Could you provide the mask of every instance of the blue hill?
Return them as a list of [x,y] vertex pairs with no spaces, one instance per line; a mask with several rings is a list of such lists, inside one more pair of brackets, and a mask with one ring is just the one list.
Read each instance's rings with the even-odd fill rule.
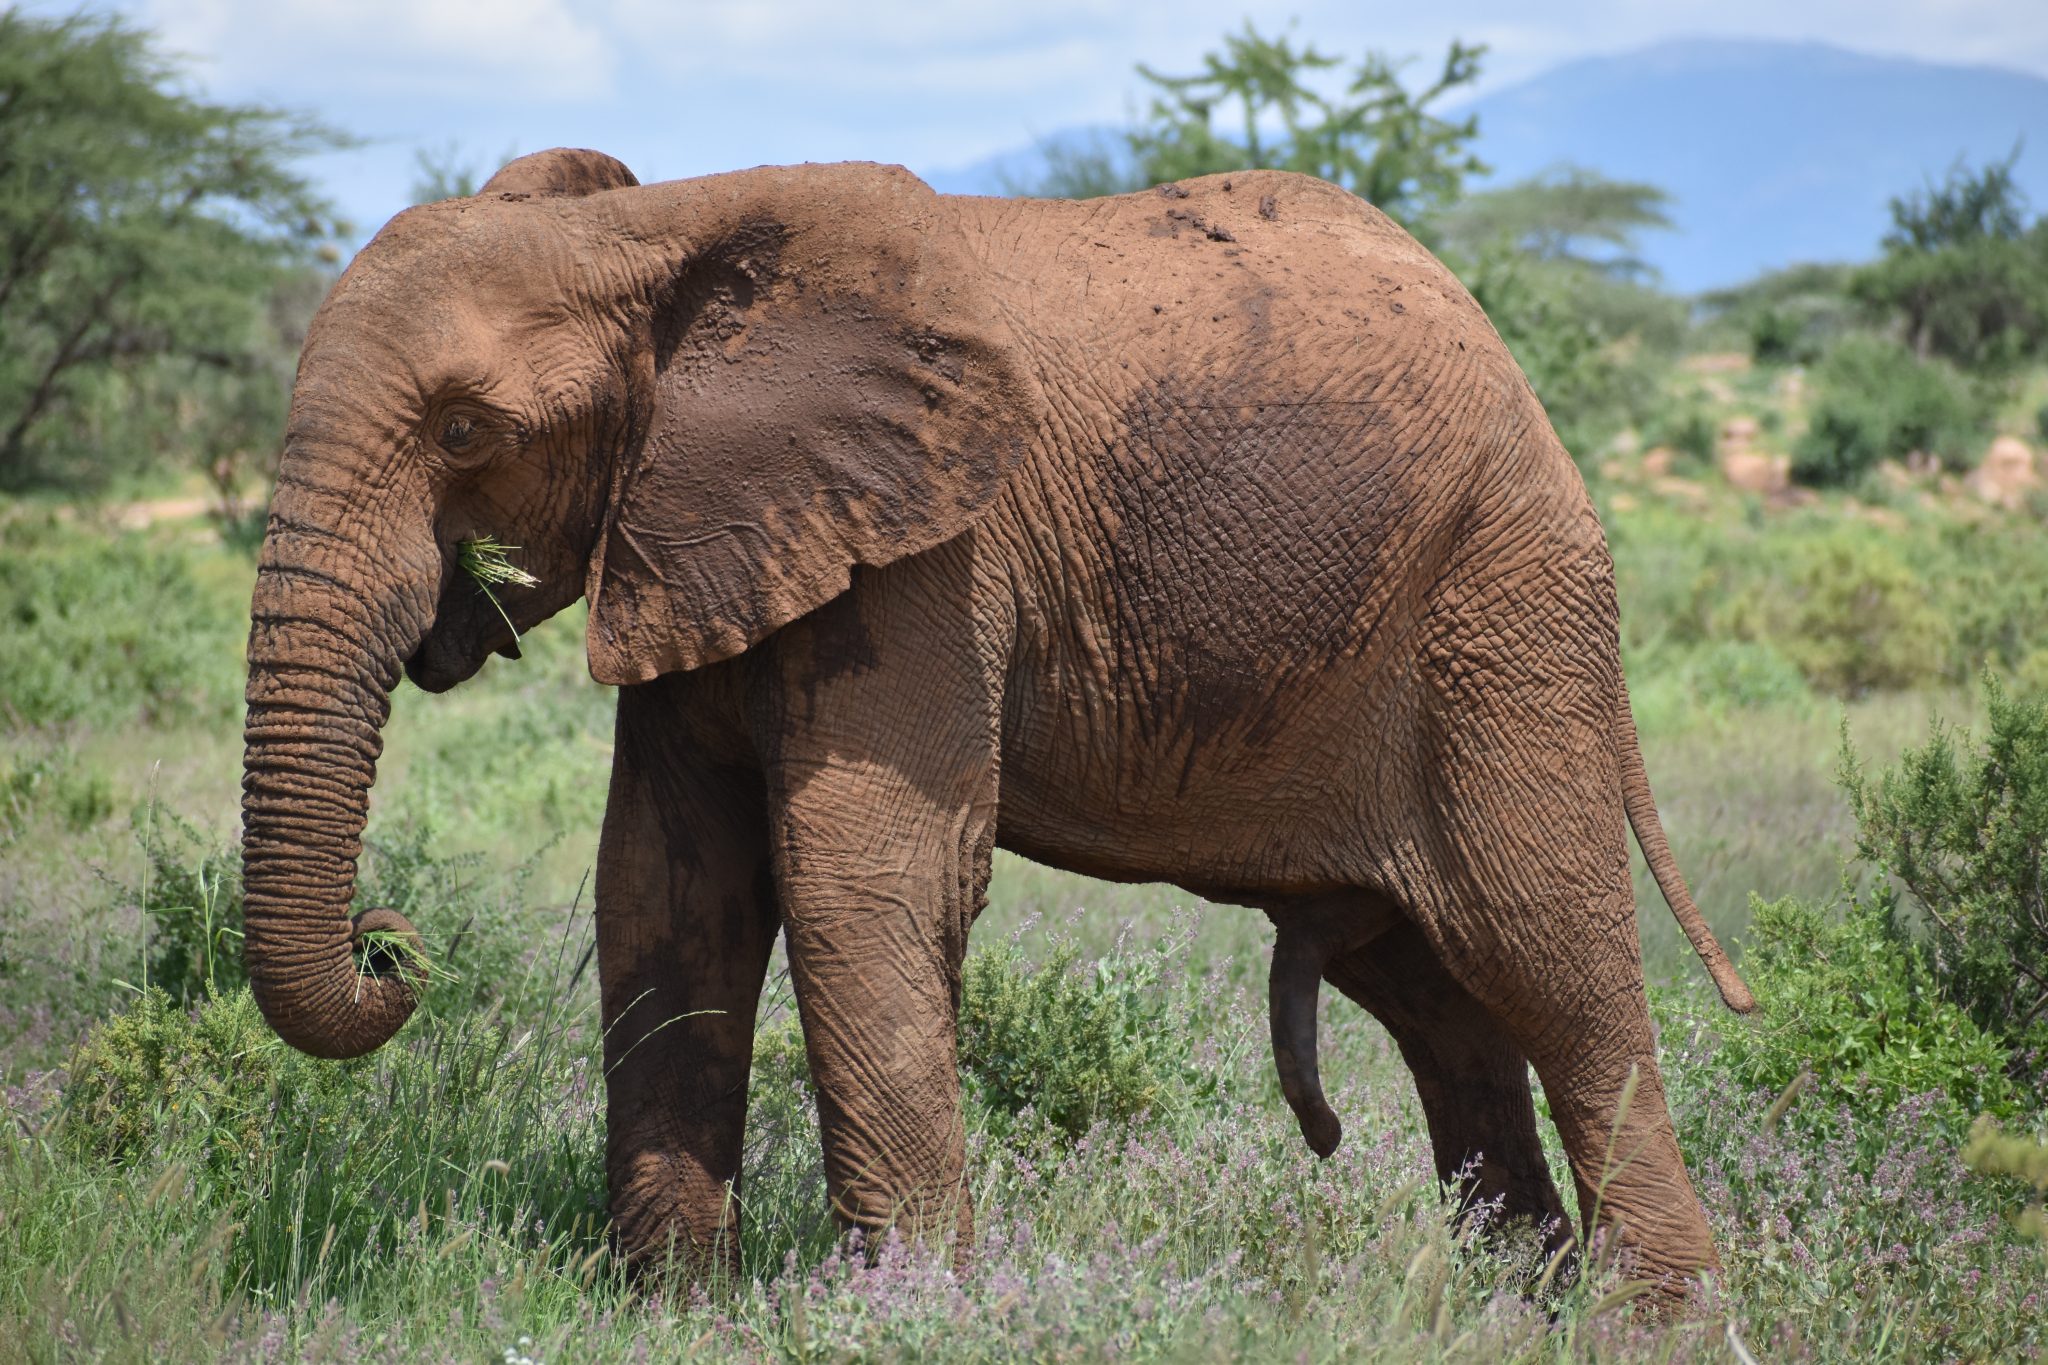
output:
[[[1976,164],[2026,145],[2015,174],[2040,209],[2048,209],[2048,80],[1999,68],[1954,66],[1861,54],[1824,44],[1684,39],[1618,55],[1576,60],[1471,102],[1480,119],[1479,154],[1495,168],[1492,184],[1517,179],[1565,162],[1661,185],[1674,194],[1677,230],[1648,236],[1643,253],[1672,289],[1689,292],[1740,281],[1763,270],[1801,261],[1862,260],[1874,254],[1888,224],[1887,199],[1944,172],[1960,154]],[[1043,174],[1043,154],[1033,147],[927,177],[939,189],[997,194]],[[1056,136],[1068,145],[1109,137],[1113,130],[1079,129]]]

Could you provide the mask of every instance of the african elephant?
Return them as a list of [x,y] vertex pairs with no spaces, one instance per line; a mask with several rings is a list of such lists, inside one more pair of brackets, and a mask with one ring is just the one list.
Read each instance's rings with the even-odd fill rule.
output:
[[[328,1058],[369,1052],[405,1022],[413,993],[363,936],[411,928],[387,909],[349,918],[366,803],[399,670],[429,692],[450,688],[577,597],[587,598],[589,671],[619,689],[614,766],[598,861],[595,914],[609,1085],[607,1168],[617,1237],[629,1256],[731,1263],[753,1017],[775,933],[783,932],[817,1095],[831,1202],[847,1222],[963,1236],[969,1227],[954,1036],[962,960],[997,846],[1099,878],[1164,881],[1272,916],[1272,1033],[1284,1091],[1318,1154],[1340,1139],[1315,1067],[1317,990],[1325,979],[1384,1021],[1413,1069],[1443,1178],[1483,1153],[1465,1192],[1537,1218],[1562,1211],[1539,1148],[1527,1068],[1541,1077],[1581,1194],[1635,1246],[1643,1274],[1680,1287],[1716,1255],[1668,1120],[1646,1011],[1624,822],[1730,1006],[1749,997],[1688,897],[1657,821],[1619,664],[1613,569],[1587,492],[1529,387],[1474,301],[1433,257],[1373,207],[1319,180],[1266,171],[1214,176],[1091,203],[939,197],[904,170],[862,164],[767,169],[647,186],[603,154],[559,149],[511,162],[474,197],[404,211],[354,259],[305,341],[253,599],[244,786],[247,963],[262,1010],[285,1040]],[[459,544],[487,534],[515,547],[536,585],[501,590],[501,614],[459,570]]]

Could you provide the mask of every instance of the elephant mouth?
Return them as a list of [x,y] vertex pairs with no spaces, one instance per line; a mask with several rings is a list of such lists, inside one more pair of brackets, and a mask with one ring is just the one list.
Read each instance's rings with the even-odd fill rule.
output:
[[506,602],[506,589],[475,581],[453,561],[444,574],[444,583],[432,624],[403,666],[406,677],[425,692],[443,692],[475,675],[493,655],[511,660],[521,659],[519,630],[531,628],[523,619],[515,626],[514,608]]
[[430,635],[403,665],[405,676],[416,686],[429,693],[444,692],[474,675],[488,658],[488,652],[457,651]]
[[[477,674],[492,655],[515,661],[522,657],[518,637],[494,617],[489,623],[465,623],[479,628],[464,628],[464,623],[445,622],[428,631],[415,651],[403,662],[404,675],[416,686],[429,693],[444,692]],[[488,629],[489,624],[497,624],[497,630]]]

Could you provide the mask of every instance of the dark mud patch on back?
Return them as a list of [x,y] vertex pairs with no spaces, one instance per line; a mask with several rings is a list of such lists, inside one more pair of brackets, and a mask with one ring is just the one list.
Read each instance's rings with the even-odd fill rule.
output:
[[1339,659],[1361,653],[1403,575],[1391,570],[1409,541],[1401,530],[1422,520],[1413,483],[1391,456],[1392,414],[1372,396],[1348,400],[1281,393],[1247,379],[1195,386],[1162,383],[1141,391],[1126,407],[1104,497],[1114,513],[1110,557],[1115,658],[1133,694],[1140,737],[1157,750],[1186,745],[1189,769],[1205,749],[1268,745],[1285,723],[1295,688]]

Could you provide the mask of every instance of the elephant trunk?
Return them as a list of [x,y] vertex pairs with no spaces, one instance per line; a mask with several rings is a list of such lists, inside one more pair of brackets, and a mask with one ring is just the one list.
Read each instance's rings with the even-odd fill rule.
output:
[[356,565],[381,559],[332,528],[363,519],[362,508],[281,478],[252,601],[243,791],[245,957],[255,996],[270,1025],[289,1043],[317,1057],[347,1058],[373,1051],[397,1032],[415,1007],[414,985],[402,967],[419,958],[391,935],[418,944],[411,924],[389,909],[350,915],[369,793],[402,657],[416,647],[430,613],[421,612],[429,556],[415,552],[409,575],[364,589]]
[[1295,1113],[1306,1143],[1320,1157],[1328,1157],[1340,1146],[1342,1123],[1328,1104],[1319,1078],[1317,1030],[1320,982],[1330,953],[1324,937],[1283,920],[1279,925],[1269,976],[1269,1013],[1275,1061],[1284,1096]]

